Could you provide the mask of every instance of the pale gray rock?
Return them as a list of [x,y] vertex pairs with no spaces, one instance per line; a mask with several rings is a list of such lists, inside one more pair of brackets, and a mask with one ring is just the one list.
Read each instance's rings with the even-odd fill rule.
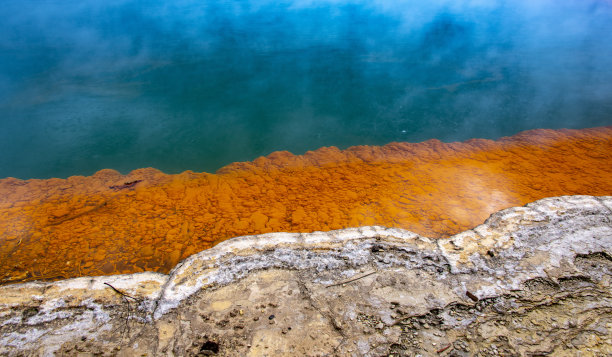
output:
[[[612,197],[566,196],[541,200],[523,207],[510,208],[494,214],[482,225],[449,238],[436,240],[399,229],[368,227],[302,234],[281,233],[235,238],[185,259],[168,275],[152,273],[73,279],[52,283],[29,283],[0,287],[0,355],[47,355],[194,356],[199,355],[244,356],[320,356],[327,355],[350,356],[443,356],[612,355],[612,257]],[[106,282],[124,294],[117,293]]]

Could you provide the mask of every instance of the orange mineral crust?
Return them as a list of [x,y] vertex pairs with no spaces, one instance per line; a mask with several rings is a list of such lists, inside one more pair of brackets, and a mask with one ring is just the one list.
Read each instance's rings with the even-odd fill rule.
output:
[[432,237],[448,236],[481,224],[492,212],[551,196],[583,194],[588,195],[612,195],[612,126],[581,130],[533,130],[496,141],[476,139],[460,143],[444,143],[434,140],[416,144],[392,143],[381,147],[359,146],[342,151],[334,147],[324,148],[298,156],[285,152],[276,152],[248,163],[233,163],[214,174],[186,172],[176,175],[167,175],[154,169],[138,169],[125,176],[111,170],[103,170],[90,177],[25,181],[9,178],[0,181],[0,284],[41,279],[51,280],[71,277],[149,271],[167,272],[182,259],[231,237],[270,232],[305,232],[371,225],[399,227]]

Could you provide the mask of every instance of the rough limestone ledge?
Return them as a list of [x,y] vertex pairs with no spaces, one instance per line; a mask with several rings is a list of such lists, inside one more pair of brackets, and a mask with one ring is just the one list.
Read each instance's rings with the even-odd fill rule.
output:
[[[151,356],[237,355],[380,356],[442,356],[503,355],[612,356],[612,197],[566,196],[541,200],[526,206],[503,210],[491,216],[483,225],[446,239],[434,240],[404,230],[372,227],[303,234],[280,233],[231,239],[182,261],[168,276],[154,273],[73,279],[52,283],[29,283],[0,287],[0,355],[90,355]],[[120,295],[105,282],[129,296]]]

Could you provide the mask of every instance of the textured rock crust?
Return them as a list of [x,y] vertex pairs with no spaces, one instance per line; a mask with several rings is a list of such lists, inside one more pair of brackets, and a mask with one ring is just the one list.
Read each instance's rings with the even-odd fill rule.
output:
[[232,239],[185,259],[168,275],[153,273],[72,279],[53,283],[29,283],[0,287],[0,355],[169,355],[184,356],[205,355],[287,355],[446,356],[499,355],[612,356],[612,197],[566,196],[540,200],[527,206],[507,209],[494,214],[482,225],[446,239],[434,240],[407,231],[374,227],[305,234],[278,233]]

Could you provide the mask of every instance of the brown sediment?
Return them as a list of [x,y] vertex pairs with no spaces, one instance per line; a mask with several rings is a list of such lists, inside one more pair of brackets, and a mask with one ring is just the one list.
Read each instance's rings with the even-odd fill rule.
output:
[[186,172],[176,175],[167,175],[155,169],[138,169],[125,176],[111,170],[103,170],[90,177],[75,176],[67,179],[29,180],[25,181],[9,178],[0,181],[0,284],[41,279],[51,280],[71,277],[152,271],[167,272],[183,258],[232,237],[271,232],[305,232],[371,225],[404,228],[429,237],[449,236],[480,224],[493,212],[552,196],[583,194],[596,196],[612,194],[612,126],[580,130],[533,130],[495,141],[475,139],[460,143],[444,143],[434,140],[416,144],[394,143],[379,147],[360,146],[341,151],[336,148],[322,148],[299,157],[282,151],[245,163],[233,163],[214,174]]

